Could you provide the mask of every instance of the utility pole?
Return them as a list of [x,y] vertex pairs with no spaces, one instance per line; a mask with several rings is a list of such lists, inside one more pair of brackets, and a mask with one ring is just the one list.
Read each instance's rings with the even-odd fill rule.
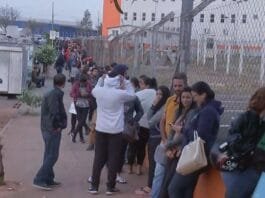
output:
[[179,72],[187,72],[187,65],[189,64],[190,58],[190,48],[191,40],[192,20],[193,16],[192,18],[191,12],[193,8],[193,1],[195,0],[182,0],[182,9],[180,23],[180,36],[179,40],[180,56],[180,62],[179,69],[178,67]]
[[[52,32],[54,29],[54,2],[52,2]],[[52,48],[53,46],[53,38],[52,40]]]
[[211,3],[215,1],[216,0],[203,0],[199,5],[194,8],[193,7],[194,0],[182,0],[181,20],[180,29],[179,46],[180,50],[179,54],[178,61],[176,61],[176,68],[175,73],[180,72],[187,72],[187,67],[190,61],[190,51],[191,39],[192,21],[193,17],[194,17]]

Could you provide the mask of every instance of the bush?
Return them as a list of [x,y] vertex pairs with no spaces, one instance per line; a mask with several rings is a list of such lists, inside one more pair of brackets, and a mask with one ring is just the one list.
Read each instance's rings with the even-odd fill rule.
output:
[[31,91],[26,90],[24,91],[23,91],[21,95],[17,97],[19,101],[27,105],[32,108],[36,108],[41,106],[42,101],[42,97],[40,96],[35,95],[30,92]]
[[48,45],[44,45],[37,50],[34,55],[34,60],[36,60],[40,63],[43,64],[43,72],[46,73],[47,71],[47,66],[53,64],[55,62],[56,56],[56,51],[51,45],[47,44]]

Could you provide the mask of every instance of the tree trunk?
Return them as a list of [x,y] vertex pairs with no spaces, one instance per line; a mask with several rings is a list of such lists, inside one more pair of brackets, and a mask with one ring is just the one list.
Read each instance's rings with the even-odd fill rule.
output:
[[3,161],[2,156],[3,158],[2,154],[2,150],[3,146],[1,144],[0,146],[0,186],[3,185],[4,185],[4,169],[3,162],[2,159]]
[[47,64],[43,64],[43,73],[46,77],[47,76],[48,66]]

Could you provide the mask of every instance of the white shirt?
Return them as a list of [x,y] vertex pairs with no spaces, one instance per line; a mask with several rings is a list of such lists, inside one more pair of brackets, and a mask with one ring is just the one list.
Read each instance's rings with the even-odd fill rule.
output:
[[151,107],[156,95],[156,91],[153,89],[145,89],[136,93],[136,94],[140,101],[144,111],[144,114],[139,122],[139,125],[142,127],[149,128],[149,126],[147,118],[147,113]]

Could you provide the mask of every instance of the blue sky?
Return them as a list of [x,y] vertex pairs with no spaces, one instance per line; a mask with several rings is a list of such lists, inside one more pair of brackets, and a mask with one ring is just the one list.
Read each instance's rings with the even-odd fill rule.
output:
[[51,19],[52,7],[52,2],[54,2],[55,20],[73,21],[74,22],[81,21],[85,9],[88,9],[91,13],[94,26],[98,24],[98,15],[101,22],[102,16],[102,4],[103,0],[0,0],[0,5],[8,5],[13,7],[19,10],[21,17],[47,19]]

